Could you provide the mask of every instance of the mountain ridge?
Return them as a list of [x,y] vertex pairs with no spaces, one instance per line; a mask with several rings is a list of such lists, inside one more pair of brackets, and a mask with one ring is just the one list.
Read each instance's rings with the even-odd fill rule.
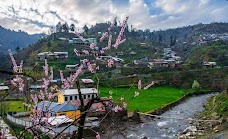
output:
[[36,42],[40,39],[46,35],[44,34],[33,34],[31,35],[25,32],[21,31],[16,31],[8,29],[5,28],[0,25],[0,51],[6,51],[8,49],[12,49],[12,51],[15,51],[16,47],[18,49],[19,47],[19,50],[29,46],[30,45],[34,44]]

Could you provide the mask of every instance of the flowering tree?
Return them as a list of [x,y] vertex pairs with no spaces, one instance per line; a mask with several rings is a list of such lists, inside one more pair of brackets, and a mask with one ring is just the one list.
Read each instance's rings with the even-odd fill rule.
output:
[[[98,97],[90,99],[88,103],[84,103],[82,96],[80,85],[78,80],[83,71],[83,69],[87,67],[87,70],[96,76],[98,81],[97,84],[97,90],[99,86],[99,76],[97,76],[97,71],[100,70],[99,66],[93,67],[94,64],[97,65],[97,61],[99,54],[95,54],[95,59],[94,63],[88,59],[84,59],[79,67],[76,72],[65,78],[62,70],[59,70],[61,81],[62,82],[61,89],[68,89],[73,87],[75,82],[79,93],[80,105],[80,116],[68,124],[65,128],[60,131],[55,133],[55,131],[50,127],[50,123],[49,119],[52,117],[51,112],[51,103],[47,106],[38,107],[39,104],[45,101],[50,101],[50,102],[54,101],[55,97],[57,96],[57,92],[60,88],[58,86],[54,86],[49,83],[53,80],[53,68],[49,67],[47,59],[45,59],[45,64],[43,68],[45,75],[46,76],[42,78],[44,90],[40,90],[37,94],[31,95],[30,102],[26,101],[25,105],[31,107],[30,121],[32,121],[32,126],[27,126],[24,131],[22,131],[19,138],[23,136],[26,131],[32,134],[34,138],[42,138],[42,136],[47,134],[51,132],[55,134],[54,138],[66,138],[61,135],[67,128],[76,123],[78,127],[77,131],[71,133],[71,138],[76,138],[80,139],[83,137],[83,133],[84,127],[88,128],[95,132],[97,139],[100,139],[100,134],[92,129],[92,127],[86,127],[85,125],[85,121],[87,114],[90,110],[91,107],[94,102],[102,102],[102,100]],[[11,80],[11,82],[15,88],[18,88],[20,92],[24,93],[26,84],[25,85],[26,79],[25,77],[29,77],[29,75],[24,74],[22,69],[23,65],[23,61],[22,60],[19,66],[18,66],[13,56],[13,54],[10,49],[9,52],[13,65],[13,72],[11,73],[15,75],[14,80]],[[100,54],[103,54],[110,50],[112,46],[112,42],[113,36],[111,30],[114,25],[117,19],[115,18],[106,32],[103,33],[99,41],[102,43],[106,37],[108,40],[108,45],[100,50],[93,42],[88,47],[92,50],[99,51]],[[128,18],[127,16],[123,23],[121,29],[113,46],[116,50],[119,46],[119,45],[125,42],[127,38],[123,38],[124,31],[127,24]],[[127,107],[127,103],[125,101],[123,96],[120,99],[122,103],[121,105],[112,105],[103,103],[105,107],[111,107],[110,111],[118,112],[122,110]],[[111,57],[107,62],[108,62],[106,66],[110,68],[114,66],[114,61]],[[85,39],[78,33],[74,33],[85,43],[87,43]],[[86,55],[90,55],[89,54],[88,50],[81,51]],[[76,56],[80,56],[77,49],[74,49]],[[141,88],[141,81],[139,81],[138,85],[139,91]],[[135,97],[139,95],[139,92],[135,92]],[[112,98],[112,91],[110,91],[110,98]],[[44,133],[41,129],[46,129]],[[42,132],[41,134],[39,133],[40,129]],[[101,122],[107,115],[100,121]],[[67,120],[66,118],[62,120]]]

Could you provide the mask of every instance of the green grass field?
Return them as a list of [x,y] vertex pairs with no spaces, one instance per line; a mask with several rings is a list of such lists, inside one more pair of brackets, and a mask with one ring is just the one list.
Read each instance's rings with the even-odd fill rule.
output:
[[19,100],[15,101],[17,100],[13,101],[5,101],[1,103],[0,104],[1,106],[2,104],[2,110],[3,108],[5,112],[23,112],[24,110],[24,108],[23,101]]
[[184,91],[176,88],[165,86],[161,86],[163,87],[157,87],[151,88],[147,90],[142,90],[138,91],[140,92],[139,96],[135,97],[134,96],[134,92],[139,90],[136,88],[111,88],[101,87],[99,88],[101,97],[106,97],[110,96],[109,94],[109,90],[112,90],[113,92],[112,96],[114,101],[117,103],[121,103],[120,98],[122,96],[123,96],[125,100],[123,101],[127,102],[127,107],[128,111],[132,111],[137,110],[141,112],[146,112],[151,111],[164,106],[168,104],[177,100],[182,97],[185,93]]

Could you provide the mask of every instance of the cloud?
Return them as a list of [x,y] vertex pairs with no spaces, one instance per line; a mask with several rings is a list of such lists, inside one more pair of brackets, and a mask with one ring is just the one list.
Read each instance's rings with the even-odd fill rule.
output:
[[29,33],[47,32],[50,27],[57,24],[60,20],[62,23],[66,22],[69,24],[74,23],[77,28],[82,28],[85,24],[90,25],[102,22],[111,21],[114,17],[118,17],[118,20],[122,21],[127,16],[129,16],[129,24],[138,29],[147,29],[154,30],[177,27],[191,24],[195,24],[200,22],[207,23],[215,21],[222,22],[228,22],[227,16],[228,2],[224,0],[219,1],[215,0],[22,0],[8,0],[1,2],[0,8],[0,25],[7,28],[17,30],[23,30]]

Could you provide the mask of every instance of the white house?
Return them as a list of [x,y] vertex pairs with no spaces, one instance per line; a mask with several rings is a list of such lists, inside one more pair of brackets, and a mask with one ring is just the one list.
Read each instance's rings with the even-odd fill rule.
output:
[[74,64],[76,65],[66,65],[66,67],[65,68],[69,70],[76,70],[78,68],[79,64]]
[[9,87],[7,86],[0,86],[0,91],[10,90],[9,89]]
[[38,61],[39,60],[49,59],[53,58],[51,59],[67,59],[68,57],[68,52],[41,52],[43,53],[38,53],[37,56]]

